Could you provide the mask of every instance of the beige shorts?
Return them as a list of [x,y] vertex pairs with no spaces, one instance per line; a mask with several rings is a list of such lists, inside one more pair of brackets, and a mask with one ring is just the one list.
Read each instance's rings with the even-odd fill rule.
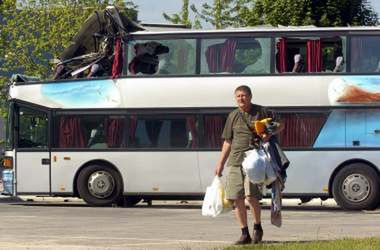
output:
[[247,196],[252,196],[260,200],[262,199],[262,186],[252,183],[249,179],[244,173],[241,166],[227,166],[226,169],[226,188],[225,186],[226,199],[233,200],[239,198],[243,198]]

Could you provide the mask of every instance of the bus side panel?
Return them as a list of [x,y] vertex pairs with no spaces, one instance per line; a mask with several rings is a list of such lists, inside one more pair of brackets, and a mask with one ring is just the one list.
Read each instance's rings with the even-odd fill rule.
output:
[[[212,182],[215,175],[215,168],[220,156],[221,152],[219,151],[213,151],[209,152],[205,151],[203,152],[199,152],[199,166],[201,177],[202,190],[205,192],[207,187],[211,185]],[[222,178],[224,179],[226,174],[224,169],[223,177]]]
[[125,188],[124,192],[145,192],[149,193],[153,192],[176,193],[197,193],[201,191],[198,164],[198,152],[128,152],[125,156],[123,169],[121,170],[125,179]]
[[[287,171],[288,176],[285,185],[284,193],[293,194],[320,194],[324,193],[328,194],[328,186],[329,180],[334,170],[341,164],[351,159],[361,159],[366,160],[380,167],[380,162],[377,151],[285,151],[291,163]],[[211,183],[214,176],[214,171],[220,152],[215,151],[213,152],[199,152],[199,166],[201,175],[202,189],[205,190]],[[226,176],[226,168],[224,171],[223,178]]]
[[40,193],[46,194],[50,193],[50,185],[49,174],[50,168],[49,164],[45,164],[43,161],[44,159],[49,160],[49,152],[17,152],[16,155],[17,160],[16,167],[16,177],[17,193]]
[[380,163],[377,151],[350,151],[289,151],[285,152],[291,162],[287,172],[288,177],[286,181],[284,193],[300,194],[305,193],[310,194],[315,193],[319,194],[324,193],[328,194],[328,186],[329,180],[334,170],[341,164],[351,159],[362,159],[375,164],[379,169]]
[[[112,80],[69,81],[64,84],[60,82],[47,84],[22,85],[12,86],[9,94],[14,98],[52,108],[86,108],[90,109],[97,108],[172,108],[189,107],[193,108],[202,107],[231,107],[236,105],[233,96],[233,92],[237,86],[244,84],[252,88],[253,92],[253,102],[265,106],[326,106],[331,104],[328,98],[328,90],[330,85],[338,76],[280,75],[269,76],[203,77],[179,78],[175,77],[163,78],[122,78],[116,80],[116,85]],[[93,93],[94,86],[99,86],[102,91],[101,100],[97,93]],[[75,97],[92,94],[95,98],[83,98],[79,100]],[[142,93],[150,98],[140,98]],[[72,98],[78,101],[73,103]]]
[[154,192],[158,193],[162,192],[167,193],[196,193],[201,192],[201,188],[199,176],[197,152],[101,152],[52,152],[52,193],[69,193],[73,192],[73,183],[75,175],[81,166],[92,160],[102,160],[107,161],[115,166],[121,174],[124,182],[124,192],[129,192],[150,193]]

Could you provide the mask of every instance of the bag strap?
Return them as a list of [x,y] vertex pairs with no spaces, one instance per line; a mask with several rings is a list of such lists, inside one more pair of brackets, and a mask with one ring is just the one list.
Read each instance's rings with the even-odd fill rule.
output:
[[255,146],[257,146],[260,148],[262,147],[262,141],[260,137],[253,131],[247,120],[241,112],[239,110],[239,115],[246,125],[249,130],[250,132],[251,130],[252,135],[252,139],[250,144],[250,148],[255,148],[255,147],[252,143],[256,144],[256,142],[254,141],[257,137],[259,140],[259,144]]
[[239,114],[241,118],[244,122],[250,131],[253,133],[252,129],[248,122],[242,113],[242,112],[239,111]]

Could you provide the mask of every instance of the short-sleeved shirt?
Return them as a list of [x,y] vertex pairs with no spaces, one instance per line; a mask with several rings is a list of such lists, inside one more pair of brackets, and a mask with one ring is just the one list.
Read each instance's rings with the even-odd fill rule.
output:
[[222,135],[222,139],[232,141],[231,148],[227,165],[232,166],[241,167],[241,165],[245,156],[245,152],[251,149],[252,141],[255,135],[253,134],[252,130],[249,129],[248,125],[250,125],[256,120],[260,120],[269,117],[274,118],[273,114],[263,107],[259,105],[252,104],[251,108],[249,112],[244,112],[237,109],[233,110],[228,116]]

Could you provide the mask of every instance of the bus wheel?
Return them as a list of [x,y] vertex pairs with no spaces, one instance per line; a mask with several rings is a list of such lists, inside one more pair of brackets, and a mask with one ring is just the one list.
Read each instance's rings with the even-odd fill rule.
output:
[[85,200],[89,204],[95,206],[103,206],[110,205],[118,201],[123,191],[122,180],[118,172],[111,168],[99,165],[90,165],[82,170],[79,174],[77,181],[77,186],[80,197]]
[[338,172],[334,179],[333,184],[333,189],[332,191],[334,198],[340,207],[350,210],[375,209],[380,199],[380,189],[379,176],[377,172],[373,169],[367,165],[363,163],[355,163],[346,166]]

